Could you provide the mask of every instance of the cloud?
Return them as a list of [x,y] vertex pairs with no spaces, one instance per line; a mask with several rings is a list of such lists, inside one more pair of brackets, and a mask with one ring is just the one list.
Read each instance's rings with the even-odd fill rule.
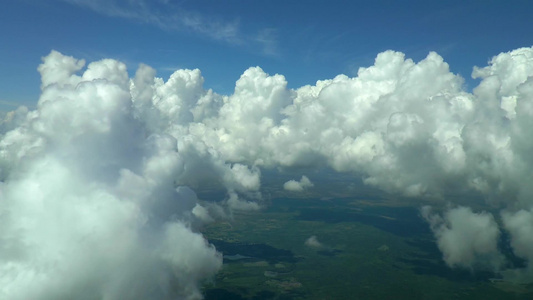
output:
[[166,31],[188,33],[229,45],[247,49],[254,53],[258,53],[264,56],[279,57],[281,52],[278,40],[277,29],[272,27],[266,28],[250,29],[254,26],[242,26],[240,18],[230,18],[213,13],[205,14],[198,10],[188,9],[181,3],[170,1],[122,0],[59,0],[67,3],[88,9],[100,14],[111,17],[127,19],[138,23],[151,25]]
[[[166,82],[150,67],[142,64],[131,79],[123,63],[110,59],[89,63],[52,51],[38,68],[42,78],[42,92],[36,109],[21,108],[7,115],[0,127],[0,190],[2,199],[0,237],[0,298],[13,299],[137,299],[200,298],[199,282],[212,276],[221,266],[222,258],[197,231],[202,224],[231,214],[232,209],[257,209],[261,207],[261,168],[330,167],[337,171],[361,174],[365,183],[393,193],[439,201],[451,192],[476,191],[493,207],[501,207],[502,228],[509,232],[514,253],[530,262],[533,243],[529,237],[532,201],[533,151],[533,48],[522,48],[495,56],[486,67],[475,68],[473,74],[482,81],[471,94],[463,89],[463,78],[450,72],[448,64],[433,51],[417,63],[398,52],[386,51],[377,55],[374,65],[360,69],[355,77],[340,76],[291,90],[282,74],[269,75],[258,67],[249,68],[236,83],[233,95],[220,95],[204,88],[200,70],[177,70]],[[446,262],[452,266],[475,268],[484,264],[502,268],[497,242],[502,230],[491,213],[474,211],[464,204],[441,214],[425,212]],[[193,191],[208,186],[224,187],[226,195],[200,202]],[[287,185],[304,189],[312,183],[304,177]],[[530,267],[513,271],[524,279],[533,274]]]
[[313,248],[321,248],[323,247],[322,243],[319,242],[316,236],[311,236],[304,242],[305,246]]
[[183,4],[169,1],[123,0],[61,0],[61,1],[89,9],[97,13],[111,17],[128,19],[139,23],[152,25],[166,31],[192,33],[213,40],[240,47],[244,46],[254,50],[267,56],[279,56],[280,52],[279,48],[277,32],[276,28],[260,28],[253,32],[243,32],[239,18],[230,19],[213,14],[207,15],[199,11],[185,8]]
[[456,267],[473,268],[476,264],[487,265],[497,269],[503,264],[503,257],[497,247],[500,235],[500,231],[497,224],[492,215],[486,212],[474,213],[470,208],[461,206],[450,209],[441,216],[437,214],[433,214],[430,207],[426,206],[422,208],[422,215],[430,224],[431,228],[435,235],[439,249],[442,251],[444,260],[450,267]]
[[260,44],[264,54],[272,56],[279,56],[280,54],[276,30],[272,28],[267,28],[259,31],[254,39],[256,43]]
[[96,0],[98,1],[84,0],[61,0],[68,3],[88,8],[98,13],[109,16],[130,19],[138,22],[153,25],[165,30],[190,32],[233,44],[238,44],[242,43],[239,30],[239,24],[238,20],[228,21],[211,16],[206,16],[194,11],[187,10],[176,4],[166,1],[162,1],[158,2],[141,0],[127,1],[116,0],[108,1]]
[[[522,48],[494,56],[488,66],[474,69],[473,76],[482,80],[472,93],[465,91],[463,78],[451,72],[447,63],[437,53],[431,52],[421,61],[415,62],[398,52],[386,51],[377,55],[374,65],[359,69],[357,76],[351,78],[343,75],[292,90],[282,75],[269,75],[257,67],[247,69],[237,83],[234,94],[224,99],[217,116],[209,120],[203,131],[203,140],[227,161],[267,168],[282,167],[330,167],[339,172],[351,172],[362,175],[364,182],[390,192],[412,197],[443,199],[452,191],[458,192],[475,191],[484,196],[488,204],[503,207],[509,213],[530,209],[533,192],[529,181],[533,178],[531,152],[533,148],[531,132],[533,110],[529,100],[533,98],[533,48]],[[452,209],[435,232],[442,240],[442,247],[451,265],[478,266],[478,256],[490,256],[489,260],[495,267],[499,265],[493,242],[498,237],[499,227],[489,215]],[[485,228],[492,234],[479,242],[481,246],[471,245],[459,251],[450,245],[466,237],[457,234],[455,228],[471,228]],[[464,225],[453,217],[461,213],[467,218]],[[516,233],[511,239],[522,239]],[[297,186],[295,181],[288,185]]]
[[302,176],[302,178],[298,181],[292,180],[285,182],[283,186],[285,190],[286,190],[294,192],[302,192],[306,189],[314,186],[314,185],[306,176]]
[[21,104],[20,102],[8,101],[0,99],[0,105],[9,107],[13,108],[17,108],[21,106]]
[[533,213],[529,210],[520,209],[519,211],[513,212],[506,211],[502,212],[502,218],[504,226],[511,236],[511,246],[515,255],[524,259],[528,262],[526,269],[521,269],[509,270],[503,274],[510,278],[513,280],[523,282],[531,282],[533,279],[533,268],[531,263],[533,260]]
[[229,198],[226,200],[227,206],[233,210],[239,210],[244,211],[251,210],[251,211],[260,209],[260,207],[258,203],[251,201],[247,201],[239,198],[237,194],[233,192],[229,192]]
[[18,110],[6,120],[1,145],[3,172],[0,242],[0,273],[0,299],[177,299],[197,299],[201,297],[199,282],[212,276],[222,265],[222,257],[191,225],[195,220],[191,213],[198,204],[195,193],[185,186],[176,186],[175,181],[184,170],[184,158],[177,151],[177,140],[166,133],[150,133],[143,123],[134,117],[127,73],[123,64],[109,59],[91,63],[81,75],[73,74],[84,64],[53,51],[39,68],[43,79],[43,92],[36,111]]

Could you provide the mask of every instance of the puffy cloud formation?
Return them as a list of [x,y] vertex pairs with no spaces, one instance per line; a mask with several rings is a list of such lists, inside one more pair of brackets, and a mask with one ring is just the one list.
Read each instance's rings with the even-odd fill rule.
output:
[[[191,225],[195,220],[192,212],[198,205],[195,193],[191,189],[175,184],[187,167],[186,159],[177,152],[178,143],[175,137],[163,132],[152,132],[136,115],[130,92],[130,82],[124,64],[109,59],[89,64],[81,76],[75,74],[85,63],[52,51],[39,68],[42,75],[42,94],[36,111],[20,109],[8,115],[3,125],[4,132],[0,145],[3,183],[1,187],[0,266],[0,299],[201,299],[198,282],[213,275],[222,265],[221,257]],[[232,174],[246,177],[246,171],[235,172],[226,170],[229,181],[238,181]]]
[[314,248],[319,248],[323,247],[322,243],[319,242],[316,236],[311,236],[306,240],[304,244],[309,247]]
[[[343,75],[296,89],[289,89],[283,75],[268,75],[258,67],[247,69],[237,82],[232,96],[219,95],[203,87],[204,80],[199,70],[178,70],[166,81],[157,77],[154,69],[142,64],[131,79],[123,63],[109,59],[89,63],[52,51],[39,68],[42,78],[42,92],[36,110],[21,108],[7,114],[0,126],[1,227],[0,234],[0,298],[13,299],[192,299],[201,298],[197,283],[214,274],[222,264],[221,258],[197,231],[197,226],[227,215],[233,209],[259,209],[261,168],[330,167],[338,171],[361,174],[365,183],[393,193],[442,199],[450,192],[474,190],[484,195],[489,204],[503,209],[500,216],[515,254],[529,261],[533,258],[533,242],[530,237],[533,181],[533,48],[522,48],[494,56],[488,66],[474,69],[473,76],[481,80],[472,93],[463,90],[463,78],[452,73],[442,57],[433,52],[417,63],[398,52],[388,51],[378,54],[373,66],[362,68],[353,79]],[[481,260],[498,263],[497,242],[501,228],[489,213],[476,213],[466,207],[457,207],[439,216],[428,211],[426,215],[449,265],[473,267]],[[198,200],[194,190],[216,186],[226,188],[227,196],[209,203]],[[303,177],[298,186],[308,185]],[[530,266],[523,273],[532,274]]]
[[[256,67],[246,71],[237,83],[235,93],[223,101],[218,117],[205,129],[204,143],[217,150],[225,160],[261,167],[293,167],[328,166],[340,172],[346,171],[362,174],[364,182],[391,192],[410,196],[443,199],[448,193],[474,190],[484,195],[490,205],[505,208],[507,219],[519,218],[521,214],[513,214],[521,210],[529,211],[533,205],[533,189],[529,183],[533,178],[532,142],[531,130],[533,117],[533,48],[521,48],[495,56],[486,67],[474,68],[473,77],[480,79],[480,84],[471,93],[463,89],[463,78],[450,72],[448,64],[437,54],[432,52],[420,62],[415,62],[398,52],[388,51],[378,54],[373,66],[360,69],[356,77],[351,78],[342,75],[293,90],[287,89],[285,78],[279,75],[269,76]],[[454,242],[462,239],[454,236],[455,228],[470,226],[457,223],[453,217],[462,210],[453,211],[445,217],[445,229],[446,250],[448,254],[484,256],[484,246],[489,253],[494,253],[493,243],[483,242],[466,250]],[[492,234],[499,231],[497,224],[484,214],[479,215],[472,212],[466,220],[474,228],[485,226]],[[449,257],[451,265],[468,266],[473,260]],[[511,245],[517,245],[522,234],[511,232]],[[488,240],[497,239],[498,235],[488,235]]]
[[497,247],[500,231],[496,222],[491,214],[485,212],[475,213],[469,208],[460,206],[449,210],[442,216],[431,213],[431,208],[427,206],[422,208],[422,216],[429,222],[437,240],[438,247],[443,252],[444,260],[449,266],[459,266],[468,268],[472,268],[477,264],[484,264],[497,268],[503,263],[503,257],[499,252]]
[[301,176],[303,177],[299,180],[301,181],[292,180],[285,182],[283,186],[285,190],[291,191],[294,192],[302,192],[306,189],[314,186],[314,184],[305,176]]
[[517,281],[526,282],[531,282],[533,279],[533,267],[531,263],[533,260],[533,214],[531,210],[523,210],[523,209],[513,213],[506,211],[502,213],[502,218],[505,228],[510,234],[512,238],[511,241],[511,245],[515,255],[524,259],[529,262],[525,270],[520,269],[507,271],[506,275]]

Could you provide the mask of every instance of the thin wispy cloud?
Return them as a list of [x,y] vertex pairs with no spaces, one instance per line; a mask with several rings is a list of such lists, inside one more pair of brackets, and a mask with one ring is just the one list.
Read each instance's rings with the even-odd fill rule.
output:
[[138,22],[156,26],[164,30],[188,32],[198,34],[212,39],[234,44],[239,44],[243,43],[239,27],[239,20],[225,20],[184,9],[179,6],[166,1],[156,2],[149,2],[142,0],[123,1],[117,0],[106,1],[98,0],[62,0],[62,1],[90,9],[98,13],[112,17],[116,17],[128,19]]
[[87,0],[60,0],[68,3],[89,9],[100,14],[112,17],[128,19],[143,24],[148,24],[159,28],[166,31],[181,32],[198,35],[202,37],[225,43],[234,46],[241,46],[254,49],[260,49],[257,53],[267,56],[279,56],[280,54],[277,32],[275,28],[265,28],[257,30],[256,32],[246,33],[241,30],[241,21],[237,18],[228,19],[202,13],[186,9],[177,4],[166,1],[150,2],[143,0],[135,0],[129,1],[113,0],[109,1],[97,0],[93,1]]
[[0,105],[12,107],[18,107],[22,104],[21,103],[10,101],[8,101],[0,99]]
[[254,41],[261,46],[263,50],[263,54],[270,56],[280,56],[280,51],[278,41],[277,33],[276,29],[272,28],[267,28],[259,31],[255,37]]

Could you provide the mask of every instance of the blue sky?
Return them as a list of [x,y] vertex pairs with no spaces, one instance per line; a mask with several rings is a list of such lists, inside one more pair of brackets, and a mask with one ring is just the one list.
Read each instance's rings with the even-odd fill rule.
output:
[[39,75],[36,70],[42,58],[54,49],[66,54],[91,61],[103,58],[115,58],[126,63],[133,74],[139,63],[145,63],[157,69],[160,77],[167,78],[176,68],[200,68],[206,81],[205,86],[225,95],[231,93],[239,76],[250,66],[260,66],[269,74],[285,74],[290,87],[294,88],[341,74],[354,76],[359,68],[371,65],[377,53],[390,49],[400,51],[416,61],[423,59],[429,51],[436,51],[449,63],[452,71],[465,77],[468,87],[472,88],[477,83],[469,78],[473,65],[484,66],[491,57],[501,52],[532,45],[533,39],[531,35],[533,2],[529,1],[285,1],[251,1],[95,0],[5,0],[0,11],[0,98],[4,110],[11,108],[6,103],[32,105],[36,103],[39,93]]

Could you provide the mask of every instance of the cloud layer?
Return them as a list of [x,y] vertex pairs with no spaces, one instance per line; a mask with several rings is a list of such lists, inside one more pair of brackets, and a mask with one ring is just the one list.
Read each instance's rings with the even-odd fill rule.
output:
[[[42,93],[36,110],[21,108],[8,114],[1,125],[0,156],[1,184],[0,271],[0,297],[8,299],[150,299],[201,298],[197,284],[215,273],[221,267],[221,257],[197,232],[197,226],[228,214],[233,209],[259,209],[261,168],[330,167],[338,171],[360,174],[366,183],[393,193],[444,200],[449,193],[473,190],[482,194],[497,214],[453,206],[448,212],[437,214],[426,208],[424,214],[434,232],[445,260],[451,266],[474,267],[481,261],[489,261],[492,266],[501,266],[498,241],[502,229],[509,231],[514,254],[529,261],[533,258],[532,222],[533,136],[533,48],[522,48],[495,56],[486,67],[474,68],[473,76],[481,80],[472,93],[464,90],[462,78],[450,72],[449,67],[437,53],[430,53],[421,62],[415,62],[394,51],[379,53],[373,66],[360,69],[356,77],[339,76],[296,89],[288,89],[284,76],[267,74],[259,67],[247,69],[236,83],[233,95],[219,95],[203,87],[204,80],[199,70],[178,70],[166,81],[157,77],[154,69],[142,64],[131,79],[123,63],[109,59],[88,63],[54,51],[44,58],[39,70],[42,77]],[[226,188],[227,196],[209,203],[197,199],[193,189],[200,189],[207,184],[214,184]],[[312,184],[303,176],[301,181],[286,184],[303,188]]]

